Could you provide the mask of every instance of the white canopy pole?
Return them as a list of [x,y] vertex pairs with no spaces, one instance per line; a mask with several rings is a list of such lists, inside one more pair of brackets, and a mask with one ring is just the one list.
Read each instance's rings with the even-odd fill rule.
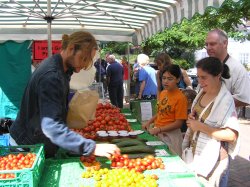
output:
[[128,82],[128,98],[130,102],[131,95],[130,90],[131,80],[130,76],[131,78],[130,73],[131,75],[130,66],[130,59],[129,61],[130,54],[130,50],[129,41],[127,44],[128,55],[127,53],[128,59],[127,57],[128,61],[128,75],[129,73]]
[[52,47],[51,34],[52,36],[51,31],[51,24],[53,17],[52,19],[51,10],[51,0],[47,0],[47,17],[44,18],[46,19],[48,24],[47,28],[48,40],[47,39],[48,45],[48,57],[52,56]]

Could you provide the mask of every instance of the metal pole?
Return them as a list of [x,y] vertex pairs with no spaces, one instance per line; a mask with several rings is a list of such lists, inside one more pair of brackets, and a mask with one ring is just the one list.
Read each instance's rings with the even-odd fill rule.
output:
[[128,98],[130,102],[130,84],[131,80],[130,75],[130,61],[129,60],[130,54],[129,41],[127,44],[128,56],[127,54],[128,58],[127,57],[128,61],[128,75],[129,73],[128,82],[128,91],[127,89],[128,93]]
[[101,62],[101,56],[98,61],[99,65],[99,81],[98,81],[100,84],[101,80],[101,67],[102,63],[101,65],[102,60]]
[[47,19],[48,17],[47,21],[48,25],[47,30],[48,38],[47,43],[48,41],[48,57],[52,56],[52,45],[51,34],[52,36],[51,31],[51,24],[52,20],[51,11],[51,0],[47,0]]

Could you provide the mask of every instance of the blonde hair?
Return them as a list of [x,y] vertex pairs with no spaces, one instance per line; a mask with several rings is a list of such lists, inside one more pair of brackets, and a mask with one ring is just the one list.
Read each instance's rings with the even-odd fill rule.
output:
[[98,46],[96,40],[92,34],[88,32],[84,31],[77,31],[79,32],[75,32],[70,35],[64,34],[62,37],[62,50],[66,50],[68,46],[73,45],[74,45],[74,54],[79,50],[83,50],[83,60],[88,63],[86,63],[86,67],[84,68],[85,70],[91,68],[91,67],[93,64],[93,60],[91,55],[93,49],[98,49]]
[[137,57],[137,61],[140,66],[144,66],[149,64],[149,57],[147,55],[143,54],[139,54]]

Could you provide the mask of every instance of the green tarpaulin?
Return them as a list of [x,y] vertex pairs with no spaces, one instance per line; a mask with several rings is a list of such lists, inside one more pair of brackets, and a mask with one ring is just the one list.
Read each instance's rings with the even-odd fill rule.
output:
[[4,118],[6,117],[10,118],[15,119],[20,105],[22,96],[27,83],[31,75],[31,50],[29,49],[30,41],[26,41],[22,43],[18,43],[13,41],[8,41],[0,44],[0,118]]

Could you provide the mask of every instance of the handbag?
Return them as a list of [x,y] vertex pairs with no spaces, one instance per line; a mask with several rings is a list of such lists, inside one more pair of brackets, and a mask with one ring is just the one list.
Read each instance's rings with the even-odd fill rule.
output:
[[[182,157],[183,161],[187,164],[191,164],[193,161],[194,156],[193,151],[192,143],[191,142],[190,146],[185,148],[182,153]],[[194,132],[193,138],[192,141],[197,141],[198,137],[197,132]]]

